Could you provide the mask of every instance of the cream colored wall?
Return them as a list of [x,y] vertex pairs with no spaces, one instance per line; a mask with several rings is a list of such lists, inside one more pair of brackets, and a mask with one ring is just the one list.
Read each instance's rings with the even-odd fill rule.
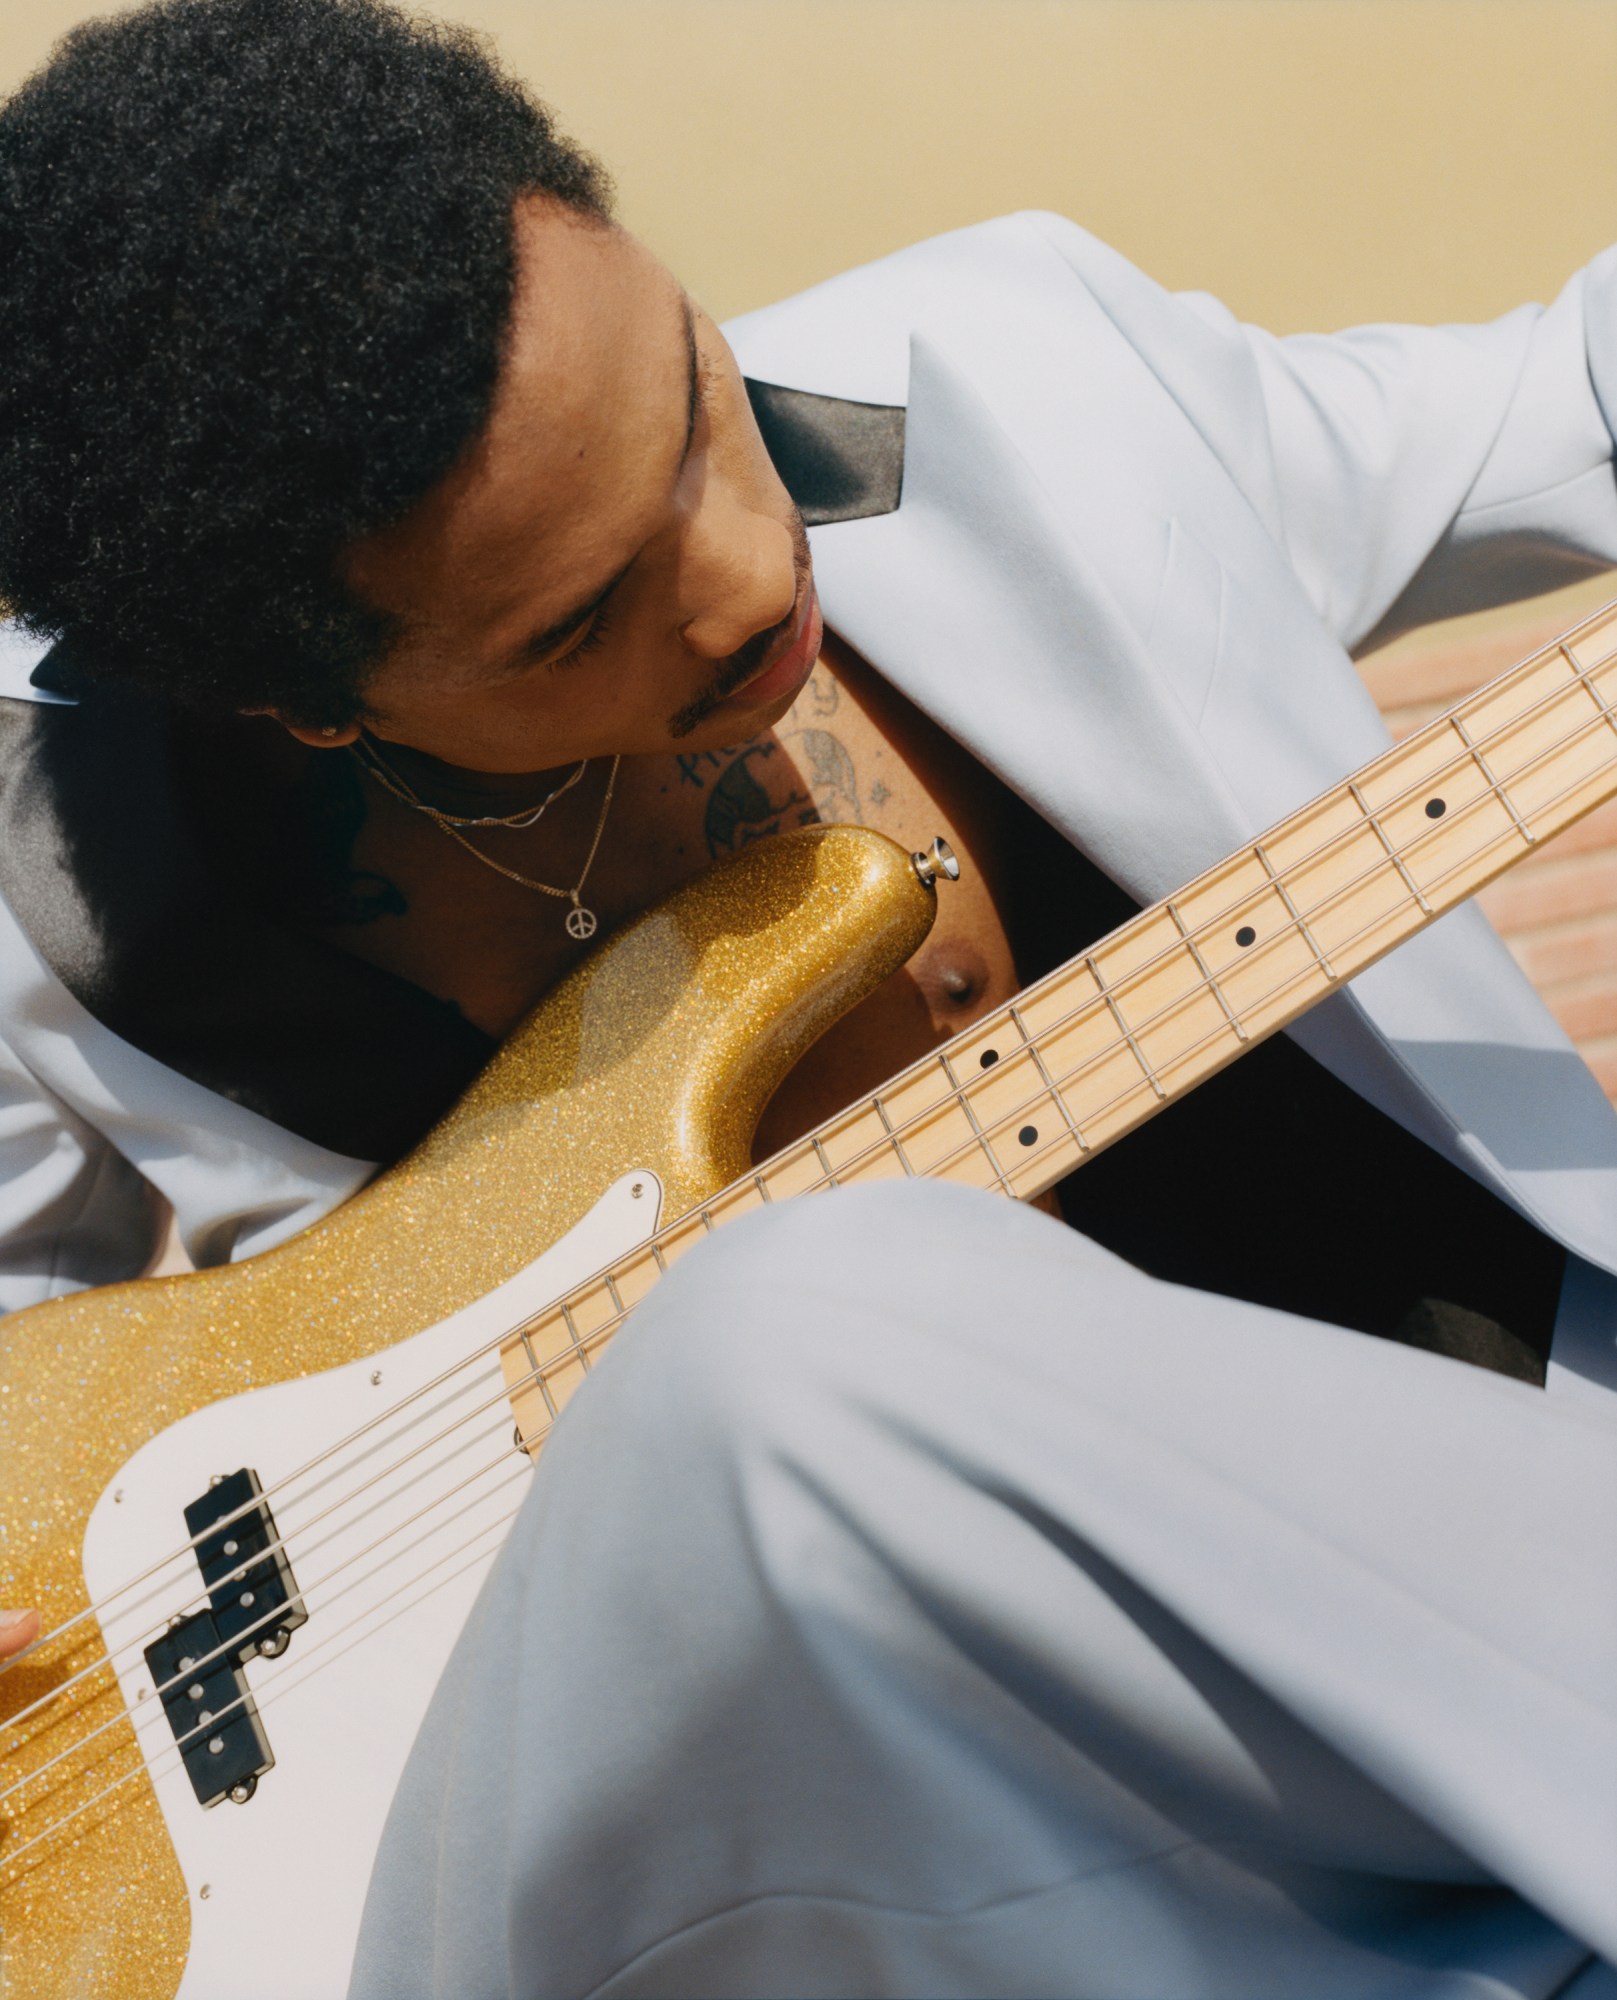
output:
[[[1486,315],[1548,292],[1617,231],[1617,9],[1610,0],[445,0],[432,10],[491,31],[508,60],[617,171],[625,214],[719,316],[763,302],[919,236],[1020,206],[1052,206],[1087,224],[1169,284],[1211,288],[1245,315],[1284,330],[1377,317],[1446,318]],[[87,9],[80,0],[8,0],[0,14],[0,88],[13,85]]]

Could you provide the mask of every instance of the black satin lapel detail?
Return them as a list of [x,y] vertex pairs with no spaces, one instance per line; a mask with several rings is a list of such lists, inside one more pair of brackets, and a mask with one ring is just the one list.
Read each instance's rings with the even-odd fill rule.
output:
[[445,1002],[404,980],[272,920],[214,870],[190,821],[176,772],[170,723],[155,705],[100,691],[77,707],[0,701],[0,890],[47,963],[77,1000],[111,1031],[179,1073],[310,1141],[345,1155],[384,1163],[396,1159],[430,1128],[493,1053],[496,1043]]
[[904,407],[865,404],[746,379],[745,386],[758,426],[775,467],[809,527],[896,512],[901,499],[905,429]]

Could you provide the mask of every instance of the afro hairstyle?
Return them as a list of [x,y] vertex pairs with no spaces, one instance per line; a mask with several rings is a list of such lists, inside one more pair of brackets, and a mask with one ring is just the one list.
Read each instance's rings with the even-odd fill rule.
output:
[[272,708],[308,726],[343,725],[364,712],[363,686],[391,638],[390,622],[342,583],[341,557],[356,540],[407,515],[482,430],[492,402],[515,285],[514,202],[539,192],[604,221],[611,215],[611,182],[469,32],[417,20],[381,0],[164,0],[75,30],[0,111],[0,603],[77,675],[198,708]]

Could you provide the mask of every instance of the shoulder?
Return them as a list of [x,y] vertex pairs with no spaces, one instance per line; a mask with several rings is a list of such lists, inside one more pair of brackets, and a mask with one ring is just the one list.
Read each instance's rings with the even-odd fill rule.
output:
[[1103,301],[1112,294],[1129,293],[1170,300],[1124,258],[1074,222],[1051,212],[1028,210],[936,236],[835,276],[801,293],[728,322],[724,329],[744,374],[756,379],[856,401],[894,405],[906,402],[911,338],[918,334],[961,349],[1025,343],[1029,336],[1052,328],[1093,342],[1122,338]]

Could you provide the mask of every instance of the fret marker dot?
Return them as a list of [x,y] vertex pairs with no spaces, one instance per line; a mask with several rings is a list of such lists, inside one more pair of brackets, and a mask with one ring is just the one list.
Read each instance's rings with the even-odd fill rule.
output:
[[1038,1136],[1037,1129],[1032,1126],[1025,1126],[1018,1132],[1018,1140],[1023,1147],[1031,1147],[1037,1140]]
[[995,1048],[984,1049],[980,1056],[980,1066],[984,1069],[992,1067],[999,1059],[999,1053]]
[[1248,947],[1256,941],[1256,930],[1250,926],[1243,926],[1235,933],[1235,941],[1239,947]]
[[1446,810],[1446,802],[1441,798],[1432,798],[1427,801],[1425,807],[1426,816],[1434,820],[1442,817]]

